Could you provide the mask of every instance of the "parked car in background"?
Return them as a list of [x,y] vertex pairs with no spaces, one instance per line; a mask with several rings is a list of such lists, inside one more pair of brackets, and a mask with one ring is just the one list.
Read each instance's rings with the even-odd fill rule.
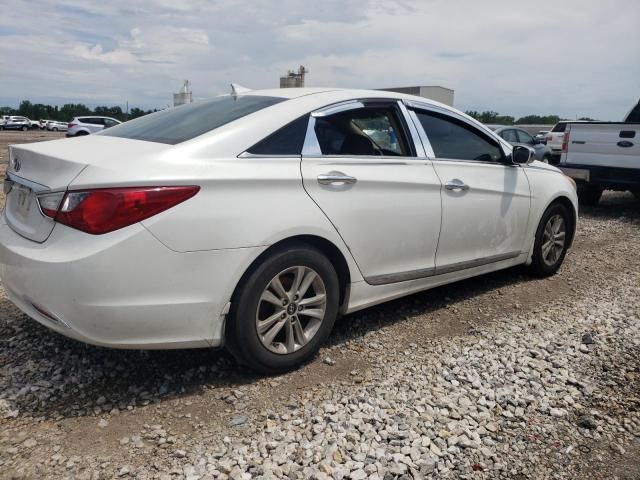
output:
[[551,130],[547,135],[547,144],[551,149],[551,158],[550,163],[557,165],[560,161],[560,156],[562,152],[562,145],[565,131],[568,123],[584,123],[585,121],[573,121],[565,120],[557,123]]
[[67,138],[68,137],[80,136],[98,132],[122,123],[118,120],[109,117],[95,116],[83,116],[81,117],[74,117],[68,124]]
[[631,191],[640,200],[640,101],[629,113],[623,122],[568,122],[564,133],[560,163],[561,170],[577,182],[578,193],[581,203],[592,206],[597,205],[604,190],[612,190]]
[[53,121],[49,121],[46,125],[46,129],[49,131],[66,131],[68,130],[68,126],[66,122]]
[[244,92],[164,110],[74,141],[59,140],[10,146],[6,186],[7,197],[0,224],[0,275],[6,295],[25,313],[56,332],[88,343],[121,348],[171,348],[227,346],[241,362],[265,373],[292,369],[313,356],[330,333],[337,316],[443,284],[522,264],[541,277],[556,273],[573,241],[577,214],[575,183],[554,167],[533,160],[530,148],[513,146],[468,115],[425,98],[384,91],[292,88]]
[[510,126],[490,126],[491,129],[502,138],[512,145],[517,145],[529,147],[534,150],[534,158],[545,163],[550,163],[551,155],[551,148],[542,140],[537,140],[524,130]]
[[39,127],[41,130],[45,130],[49,122],[55,122],[55,120],[45,119],[40,119],[39,122]]
[[28,118],[20,116],[9,116],[4,122],[4,123],[0,125],[0,129],[13,130],[21,130],[25,131],[31,129],[33,123]]
[[8,120],[9,116],[7,115],[2,115],[0,118],[0,126],[4,125],[4,123]]
[[540,130],[533,138],[544,143],[545,145],[547,142],[547,137],[550,131],[548,130]]

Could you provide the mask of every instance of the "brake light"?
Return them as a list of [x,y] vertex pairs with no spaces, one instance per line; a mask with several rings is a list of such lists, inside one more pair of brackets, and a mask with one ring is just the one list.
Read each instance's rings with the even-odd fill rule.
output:
[[97,235],[107,233],[134,224],[168,209],[192,197],[199,191],[200,187],[196,186],[163,186],[159,187],[136,187],[97,189],[82,191],[71,191],[66,193],[54,217],[50,209],[44,207],[41,201],[41,210],[47,215],[55,219],[55,221],[90,234]]
[[564,132],[563,136],[562,149],[562,153],[566,153],[568,150],[569,134],[569,130],[568,130]]
[[76,123],[69,122],[67,126],[68,130],[69,129],[77,125]]

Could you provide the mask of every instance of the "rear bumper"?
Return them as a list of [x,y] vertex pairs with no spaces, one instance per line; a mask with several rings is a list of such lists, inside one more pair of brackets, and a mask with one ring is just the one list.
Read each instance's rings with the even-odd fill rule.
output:
[[168,249],[139,224],[106,235],[94,236],[82,233],[58,224],[44,245],[32,242],[16,234],[2,219],[0,223],[0,276],[7,295],[23,312],[45,326],[66,336],[88,343],[108,347],[162,349],[218,346],[223,343],[224,313],[238,279],[253,259],[262,251],[261,247],[241,249],[180,253]]
[[583,182],[606,189],[621,190],[636,190],[640,188],[640,169],[635,169],[586,165],[562,165],[558,167],[568,176],[579,182]]

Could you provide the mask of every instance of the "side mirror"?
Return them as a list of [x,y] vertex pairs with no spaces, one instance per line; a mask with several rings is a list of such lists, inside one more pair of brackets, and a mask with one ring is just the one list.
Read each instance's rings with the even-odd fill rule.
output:
[[512,160],[514,164],[518,164],[525,165],[532,163],[534,159],[534,152],[530,148],[523,146],[514,146],[512,152]]

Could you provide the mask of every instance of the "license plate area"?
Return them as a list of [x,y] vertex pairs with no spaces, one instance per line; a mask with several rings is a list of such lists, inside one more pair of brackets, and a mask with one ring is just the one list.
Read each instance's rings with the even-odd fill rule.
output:
[[33,192],[30,188],[20,185],[15,184],[11,192],[15,195],[15,203],[16,213],[25,218],[29,215],[33,201],[34,196]]

